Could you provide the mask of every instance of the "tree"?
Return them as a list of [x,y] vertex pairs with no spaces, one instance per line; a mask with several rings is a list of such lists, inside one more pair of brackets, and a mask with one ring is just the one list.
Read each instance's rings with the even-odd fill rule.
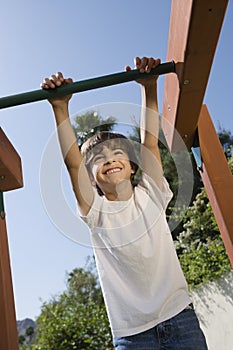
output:
[[[177,236],[176,245],[177,252],[185,275],[191,289],[207,282],[215,279],[231,269],[231,266],[223,244],[221,236],[212,210],[206,193],[204,188],[202,188],[201,192],[197,194],[196,198],[191,206],[186,210],[181,209],[176,213],[178,221],[182,221],[182,225],[178,227],[183,229],[181,229]],[[218,135],[232,173],[233,173],[233,156],[232,152],[233,144],[233,137],[230,131],[220,128]]]
[[26,340],[24,335],[20,334],[18,337],[18,342],[20,347],[23,347],[21,346],[25,345]]
[[116,123],[116,119],[113,117],[109,117],[105,119],[100,116],[97,112],[90,111],[86,113],[81,115],[76,116],[74,120],[75,121],[73,127],[78,140],[79,145],[81,146],[83,142],[85,142],[88,138],[92,136],[98,132],[107,131],[112,131]]
[[216,279],[226,272],[231,270],[231,265],[228,257],[219,231],[217,226],[216,221],[204,188],[197,196],[193,204],[185,212],[181,210],[177,217],[181,215],[183,219],[183,230],[177,237],[175,244],[180,262],[190,289],[192,289],[208,282]]
[[25,337],[26,335],[27,343],[29,344],[31,343],[35,332],[34,328],[31,326],[30,326],[26,328]]
[[93,264],[89,261],[85,268],[77,268],[67,275],[67,290],[59,296],[54,298],[50,301],[43,304],[41,314],[36,321],[37,329],[36,343],[33,349],[38,350],[66,350],[77,349],[82,350],[86,349],[95,350],[103,349],[107,350],[113,348],[111,340],[111,333],[103,299],[97,276],[93,268]]
[[[173,211],[174,203],[176,201],[177,191],[178,190],[180,181],[185,182],[186,175],[184,171],[183,174],[182,179],[178,178],[176,169],[176,165],[185,164],[185,158],[189,154],[186,152],[180,152],[174,155],[175,163],[170,153],[166,144],[166,141],[162,133],[160,135],[160,140],[163,140],[160,143],[160,148],[161,156],[163,164],[164,173],[174,194],[174,196],[167,210],[167,215],[169,219],[171,214],[176,217],[177,222],[179,223],[173,230],[172,235],[175,240],[179,234],[185,231],[184,225],[186,218],[182,219],[185,211],[181,207],[177,210],[181,213],[177,216]],[[218,136],[230,168],[233,174],[233,160],[232,156],[233,148],[233,136],[230,131],[223,128],[219,128]],[[198,171],[193,155],[189,153],[193,166],[193,192],[192,196],[190,200],[190,209],[187,211],[191,213],[190,210],[199,193],[202,193],[203,185],[202,180]],[[191,186],[188,183],[184,186]],[[209,203],[207,198],[205,194],[207,202]]]
[[229,157],[228,164],[232,173],[233,175],[233,154],[230,159]]
[[233,135],[232,135],[230,130],[226,130],[226,129],[219,126],[218,134],[220,142],[221,142],[223,149],[224,152],[227,159],[228,159],[231,157],[233,150]]
[[[214,280],[231,269],[230,263],[211,207],[206,193],[199,175],[194,164],[194,189],[193,196],[189,208],[180,208],[176,209],[174,214],[172,202],[168,212],[168,218],[171,212],[179,224],[173,233],[173,236],[179,259],[189,285],[191,289],[195,288],[210,281]],[[164,173],[174,193],[176,194],[177,184],[177,174],[172,160],[165,147],[161,146],[161,154],[163,161]],[[220,129],[218,135],[232,173],[233,173],[233,157],[232,153],[233,143],[233,137],[230,132],[225,129]]]

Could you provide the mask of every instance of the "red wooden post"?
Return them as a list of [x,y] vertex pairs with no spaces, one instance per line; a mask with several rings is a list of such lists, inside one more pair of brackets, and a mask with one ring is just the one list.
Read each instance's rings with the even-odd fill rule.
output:
[[18,340],[14,302],[13,289],[12,287],[11,276],[10,262],[7,235],[6,224],[4,217],[0,217],[0,350],[13,350],[18,349]]
[[0,189],[1,193],[0,202],[0,350],[18,350],[18,339],[14,301],[11,273],[9,252],[7,234],[5,215],[3,200],[3,191],[7,191],[22,187],[23,183],[21,165],[21,161],[19,156],[1,128],[0,129]]
[[[212,63],[227,5],[228,0],[187,0],[183,1],[177,0],[172,0],[170,20],[170,28],[168,45],[167,60],[174,60],[176,64],[177,75],[171,74],[165,77],[163,116],[179,133],[188,147],[192,146],[200,112],[207,84]],[[170,148],[175,151],[180,149],[180,144],[177,139],[173,128],[166,128],[166,122],[163,127],[167,142]]]
[[220,142],[211,119],[206,105],[203,105],[201,111],[198,124],[199,137],[201,154],[203,162],[203,169],[200,173],[207,193],[219,228],[230,260],[233,268],[233,212],[232,214],[233,206],[233,176],[230,170]]
[[203,100],[224,16],[227,8],[228,0],[188,0],[184,1],[172,0],[167,60],[175,60],[177,75],[166,75],[165,80],[163,111],[163,117],[165,121],[162,126],[169,148],[173,151],[178,151],[183,148],[177,137],[176,129],[183,139],[188,148],[193,146],[194,138],[198,126],[201,143],[201,152],[203,159],[203,169],[202,178],[207,192],[230,259],[233,264],[233,223],[232,219],[233,193],[232,176],[215,132],[206,107],[202,107]]

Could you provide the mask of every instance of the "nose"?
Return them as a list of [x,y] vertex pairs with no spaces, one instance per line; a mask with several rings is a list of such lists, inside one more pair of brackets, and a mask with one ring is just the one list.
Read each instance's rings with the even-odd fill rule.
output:
[[115,158],[114,153],[109,149],[110,150],[106,150],[105,155],[105,160],[104,164],[107,165],[108,165],[116,161]]
[[115,161],[115,159],[114,158],[110,156],[111,157],[106,158],[106,161],[105,159],[104,165],[108,165],[114,163]]

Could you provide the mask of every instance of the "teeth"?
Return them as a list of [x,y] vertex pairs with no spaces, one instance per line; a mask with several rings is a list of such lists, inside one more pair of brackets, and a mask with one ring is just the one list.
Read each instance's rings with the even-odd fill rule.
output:
[[118,172],[122,169],[118,168],[113,168],[115,169],[110,169],[106,171],[107,176],[109,174],[110,174]]

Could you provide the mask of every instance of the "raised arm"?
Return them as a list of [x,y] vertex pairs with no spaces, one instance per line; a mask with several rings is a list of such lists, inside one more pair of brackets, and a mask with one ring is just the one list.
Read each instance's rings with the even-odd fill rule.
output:
[[[141,84],[142,96],[142,106],[140,124],[141,147],[141,151],[142,167],[143,171],[151,177],[159,188],[163,187],[162,186],[162,182],[163,172],[159,148],[158,146],[159,128],[159,116],[158,112],[157,91],[157,77],[147,77],[149,78],[137,80]],[[135,67],[142,72],[149,72],[153,68],[160,64],[160,60],[158,59],[143,57],[144,58],[135,57]]]
[[[92,204],[94,196],[93,192],[93,188],[79,149],[78,145],[69,117],[68,105],[72,95],[68,95],[49,100],[52,106],[55,118],[57,129],[58,137],[64,161],[68,171],[75,196],[78,204],[79,210],[82,215],[87,215]],[[55,75],[53,75],[49,78],[45,78],[41,86],[42,88],[46,89],[55,88],[65,84],[71,83],[73,79],[65,79],[60,72]]]

